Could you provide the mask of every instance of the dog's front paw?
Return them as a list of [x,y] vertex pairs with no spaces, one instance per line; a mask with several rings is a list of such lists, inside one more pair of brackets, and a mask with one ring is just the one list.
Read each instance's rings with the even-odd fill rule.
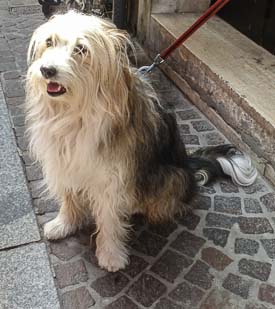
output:
[[128,262],[128,257],[126,253],[124,252],[119,253],[118,251],[102,250],[97,250],[96,254],[98,261],[99,266],[104,269],[105,269],[110,272],[115,272],[119,270],[123,269],[127,266]]
[[74,233],[76,229],[73,225],[70,224],[65,222],[61,217],[57,216],[56,218],[49,222],[45,224],[44,229],[44,235],[47,239],[52,240],[56,240],[64,238],[70,234]]

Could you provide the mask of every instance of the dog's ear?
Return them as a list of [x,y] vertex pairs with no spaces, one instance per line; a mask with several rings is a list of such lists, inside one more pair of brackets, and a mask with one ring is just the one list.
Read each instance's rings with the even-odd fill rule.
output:
[[29,66],[30,66],[35,59],[36,55],[37,44],[36,39],[36,33],[37,35],[36,30],[33,34],[31,39],[30,42],[28,49],[27,58],[27,62]]
[[115,48],[120,51],[123,47],[124,48],[130,44],[131,44],[130,38],[128,33],[126,31],[115,28],[110,31],[110,37],[112,38]]
[[57,15],[53,15],[49,17],[48,21],[49,21],[55,18],[56,16]]
[[115,28],[109,30],[109,37],[111,40],[116,53],[116,59],[118,59],[120,63],[119,65],[123,67],[128,67],[129,65],[129,54],[131,54],[131,56],[134,60],[136,56],[136,54],[134,45],[130,38],[129,34],[126,31]]

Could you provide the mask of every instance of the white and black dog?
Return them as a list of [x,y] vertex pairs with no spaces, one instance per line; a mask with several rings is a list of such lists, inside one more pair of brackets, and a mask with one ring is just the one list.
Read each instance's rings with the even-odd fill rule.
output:
[[49,192],[60,200],[61,208],[57,217],[45,225],[44,232],[47,239],[59,239],[75,232],[88,218],[93,217],[97,225],[96,254],[100,266],[110,271],[116,271],[126,266],[128,259],[126,242],[129,229],[129,217],[134,213],[143,213],[151,222],[160,222],[173,218],[175,214],[184,212],[187,203],[194,197],[198,181],[205,183],[225,173],[230,174],[244,185],[252,183],[256,177],[256,171],[251,167],[249,159],[241,154],[236,154],[236,149],[230,145],[226,145],[202,149],[191,156],[187,156],[185,147],[180,138],[175,119],[171,114],[166,113],[160,105],[156,93],[148,81],[131,66],[127,54],[127,46],[131,44],[127,34],[115,28],[113,24],[103,19],[74,12],[70,12],[55,16],[36,30],[31,40],[28,55],[29,67],[27,77],[27,97],[26,101],[27,119],[31,151],[34,156],[41,164]]

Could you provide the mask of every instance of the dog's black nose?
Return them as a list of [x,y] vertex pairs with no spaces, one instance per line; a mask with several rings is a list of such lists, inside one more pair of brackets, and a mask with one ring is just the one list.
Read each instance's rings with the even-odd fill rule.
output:
[[43,77],[48,78],[46,79],[54,77],[57,73],[57,71],[55,67],[53,66],[41,66],[40,68],[41,74],[42,72]]

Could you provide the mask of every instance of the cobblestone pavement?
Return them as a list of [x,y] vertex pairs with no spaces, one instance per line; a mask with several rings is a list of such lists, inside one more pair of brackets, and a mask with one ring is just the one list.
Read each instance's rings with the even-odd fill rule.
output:
[[[218,308],[226,308],[262,309],[275,308],[275,239],[274,235],[275,223],[275,193],[266,181],[259,177],[255,184],[247,188],[240,188],[225,180],[201,189],[201,195],[193,203],[193,212],[171,223],[160,226],[148,225],[140,215],[133,218],[133,231],[129,245],[131,254],[130,263],[126,270],[115,273],[108,273],[98,268],[94,252],[94,242],[90,238],[92,227],[62,241],[46,243],[52,267],[53,275],[58,292],[62,308],[122,308],[126,309],[143,308],[170,309],[187,308],[213,309]],[[33,163],[28,155],[22,106],[24,99],[24,88],[22,84],[26,68],[26,51],[31,31],[44,20],[39,12],[28,15],[9,13],[6,5],[2,0],[0,7],[1,24],[0,29],[0,64],[1,80],[20,155],[24,166],[29,188],[42,237],[44,223],[56,216],[58,209],[56,202],[41,196],[41,184],[42,174],[39,166]],[[205,145],[214,145],[226,142],[226,138],[194,107],[185,98],[160,72],[156,72],[153,77],[158,91],[167,109],[173,109],[176,113],[182,138],[190,150]],[[2,256],[0,251],[0,261],[10,259],[8,252]],[[46,305],[42,308],[53,308],[53,305]]]

